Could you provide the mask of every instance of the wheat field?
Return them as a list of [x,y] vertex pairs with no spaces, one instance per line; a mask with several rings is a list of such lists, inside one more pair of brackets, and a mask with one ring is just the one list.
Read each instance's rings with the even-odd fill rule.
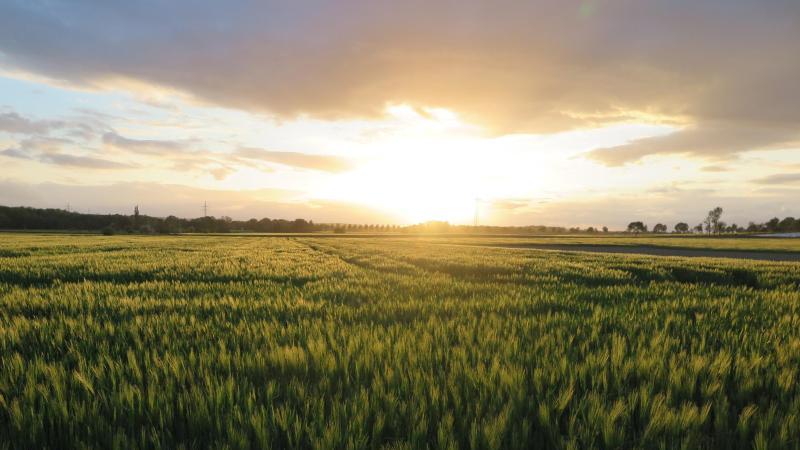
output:
[[498,449],[533,448],[800,448],[800,263],[652,257],[483,248],[407,238],[92,236],[3,234],[0,245],[0,448],[235,448],[453,448]]

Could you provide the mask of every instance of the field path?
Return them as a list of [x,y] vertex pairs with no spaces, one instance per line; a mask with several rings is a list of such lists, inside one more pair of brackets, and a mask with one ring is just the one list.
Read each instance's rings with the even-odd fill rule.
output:
[[500,248],[545,250],[556,251],[583,252],[608,253],[636,254],[658,256],[692,257],[725,258],[758,260],[771,261],[788,261],[795,262],[800,261],[800,253],[792,253],[761,251],[697,249],[649,246],[638,245],[634,246],[614,245],[566,244],[499,244],[493,243],[484,245],[478,244],[476,246]]

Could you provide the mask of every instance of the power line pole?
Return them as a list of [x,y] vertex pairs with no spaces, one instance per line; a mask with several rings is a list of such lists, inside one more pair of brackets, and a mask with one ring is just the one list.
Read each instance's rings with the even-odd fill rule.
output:
[[479,217],[479,200],[477,197],[475,200],[474,223],[474,227],[478,227]]
[[203,206],[204,217],[208,217],[207,208],[207,203],[205,200]]

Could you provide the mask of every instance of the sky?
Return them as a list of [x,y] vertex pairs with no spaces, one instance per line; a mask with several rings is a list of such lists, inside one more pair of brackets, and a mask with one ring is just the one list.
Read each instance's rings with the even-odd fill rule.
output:
[[430,220],[472,224],[476,211],[481,225],[550,225],[622,228],[630,221],[698,224],[710,208],[723,206],[728,224],[800,215],[800,2],[789,0],[384,1],[377,0],[311,1],[0,0],[0,204],[63,208],[91,213],[131,213],[136,204],[145,215],[199,217],[206,202],[209,216],[303,218],[321,222],[410,224]]

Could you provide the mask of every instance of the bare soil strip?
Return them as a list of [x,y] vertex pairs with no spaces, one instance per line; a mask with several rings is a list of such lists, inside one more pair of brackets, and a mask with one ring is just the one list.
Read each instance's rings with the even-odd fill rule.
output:
[[636,254],[658,256],[691,257],[724,258],[745,259],[771,261],[800,261],[800,253],[791,253],[760,251],[723,250],[676,248],[648,246],[589,245],[585,244],[488,244],[485,246],[500,248],[529,249],[559,251],[609,253]]

